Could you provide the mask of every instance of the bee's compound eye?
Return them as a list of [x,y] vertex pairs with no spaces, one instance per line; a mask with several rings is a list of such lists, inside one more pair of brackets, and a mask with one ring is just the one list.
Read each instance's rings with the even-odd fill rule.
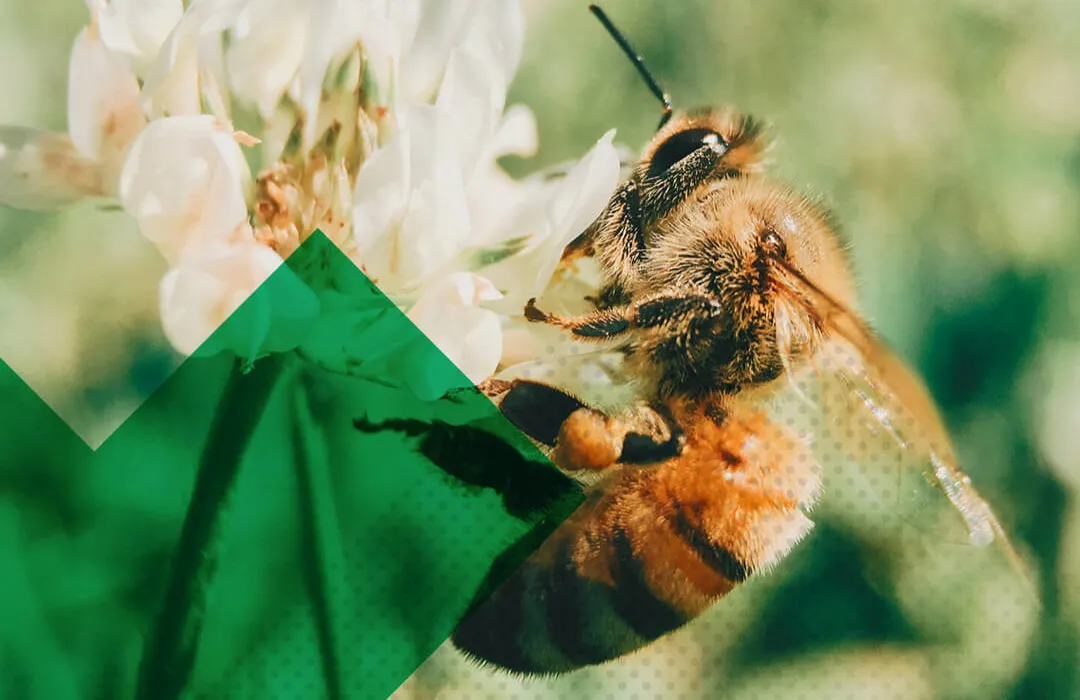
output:
[[774,230],[770,228],[762,232],[760,238],[760,244],[764,253],[774,257],[783,258],[787,255],[786,245],[782,237]]
[[726,141],[716,132],[710,129],[689,129],[672,135],[657,148],[649,164],[647,176],[652,177],[661,175],[680,161],[703,146],[708,146],[716,150],[724,149],[727,145]]

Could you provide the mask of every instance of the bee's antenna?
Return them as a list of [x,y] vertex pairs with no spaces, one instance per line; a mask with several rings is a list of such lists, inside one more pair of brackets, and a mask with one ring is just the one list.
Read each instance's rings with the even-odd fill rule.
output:
[[663,105],[664,113],[658,126],[658,130],[664,126],[672,116],[672,105],[670,96],[662,89],[645,65],[643,57],[634,49],[626,38],[614,25],[603,10],[595,4],[590,4],[589,9],[598,19],[634,65],[652,93]]

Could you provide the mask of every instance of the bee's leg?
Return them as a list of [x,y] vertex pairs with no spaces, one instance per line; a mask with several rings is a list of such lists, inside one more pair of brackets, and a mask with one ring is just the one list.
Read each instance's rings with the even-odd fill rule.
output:
[[632,308],[628,307],[619,307],[600,310],[577,317],[564,317],[542,311],[535,306],[535,299],[530,299],[524,310],[525,317],[530,321],[550,324],[562,328],[578,338],[593,340],[603,340],[620,336],[631,329]]
[[740,175],[737,169],[726,170],[720,166],[728,152],[728,146],[717,140],[706,142],[683,158],[659,173],[646,172],[641,178],[640,193],[640,225],[648,225],[663,217],[684,201],[703,183],[712,178],[734,177]]
[[585,407],[585,404],[569,394],[545,383],[530,380],[520,379],[514,381],[499,403],[500,410],[507,419],[533,440],[547,447],[554,446],[558,437],[560,428],[571,414]]
[[631,178],[617,189],[600,215],[579,238],[566,249],[571,255],[588,252],[595,256],[608,278],[621,287],[626,287],[636,278],[638,266],[643,258],[645,245],[642,224],[642,214],[638,185],[635,179]]
[[571,262],[579,258],[586,257],[592,257],[595,253],[591,232],[592,228],[590,227],[567,245],[563,250],[560,262]]
[[690,317],[704,319],[714,318],[722,313],[722,308],[718,300],[711,296],[694,292],[665,294],[652,297],[632,306],[622,306],[602,309],[577,317],[564,317],[542,311],[535,306],[535,299],[529,300],[523,312],[528,320],[559,326],[578,338],[600,340],[617,337],[633,329],[647,329],[675,323]]
[[558,466],[569,471],[603,469],[618,463],[650,463],[664,460],[680,453],[684,443],[682,432],[665,407],[640,406],[633,415],[626,417],[613,417],[587,405],[563,391],[545,383],[528,380],[516,380],[499,405],[503,414],[529,437],[544,445],[555,448],[553,459]]
[[679,328],[695,321],[705,322],[724,314],[723,308],[718,299],[711,295],[692,292],[690,293],[669,293],[652,296],[637,303],[634,308],[635,328]]
[[603,310],[625,305],[629,302],[629,296],[618,283],[612,282],[604,286],[599,292],[598,296],[586,296],[585,300],[593,304],[597,310]]
[[643,464],[659,462],[678,456],[686,445],[686,438],[678,422],[668,407],[663,403],[642,408],[652,417],[653,429],[643,432],[629,431],[623,441],[619,462],[624,463]]
[[475,388],[489,398],[493,398],[502,394],[509,390],[514,382],[506,380],[498,379],[490,377],[475,386]]
[[652,464],[678,456],[685,446],[685,438],[678,426],[651,407],[641,406],[634,416],[610,416],[594,408],[584,407],[571,414],[561,426],[552,459],[559,467],[568,471],[582,470],[597,471],[619,464]]

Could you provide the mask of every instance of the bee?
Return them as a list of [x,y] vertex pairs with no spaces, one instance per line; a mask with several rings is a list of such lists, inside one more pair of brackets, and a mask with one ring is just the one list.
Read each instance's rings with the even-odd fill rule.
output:
[[[541,310],[533,299],[523,311],[530,322],[557,327],[577,341],[611,347],[622,360],[618,371],[635,383],[635,399],[616,409],[598,407],[565,386],[526,378],[497,378],[483,385],[505,416],[545,451],[560,470],[581,477],[586,499],[516,570],[494,573],[452,634],[453,644],[471,658],[523,675],[554,675],[621,657],[681,628],[751,576],[776,566],[814,527],[808,515],[822,491],[821,467],[806,440],[767,411],[768,398],[808,376],[830,375],[847,403],[846,428],[868,420],[943,494],[962,518],[973,544],[999,543],[1017,566],[1021,563],[993,513],[959,468],[931,398],[917,377],[879,341],[855,312],[855,287],[834,216],[820,203],[766,176],[762,162],[767,148],[759,121],[730,109],[709,108],[677,114],[632,47],[598,7],[589,6],[636,66],[665,109],[658,130],[598,218],[564,253],[564,262],[583,256],[596,259],[604,281],[589,313],[569,317]],[[857,430],[838,431],[853,457],[873,461]]]

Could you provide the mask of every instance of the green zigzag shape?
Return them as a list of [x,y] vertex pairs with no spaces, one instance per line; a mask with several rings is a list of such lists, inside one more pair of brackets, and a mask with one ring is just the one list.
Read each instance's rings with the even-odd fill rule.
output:
[[[236,366],[229,354],[194,354],[94,452],[7,365],[0,362],[0,420],[4,426],[0,459],[0,571],[4,571],[4,595],[0,596],[0,647],[8,650],[0,680],[0,697],[50,700],[131,697],[143,643],[159,606],[199,460],[220,394]],[[483,395],[473,389],[436,402],[422,402],[404,391],[322,371],[306,374],[318,443],[327,458],[322,498],[337,515],[331,536],[323,539],[341,663],[341,684],[348,698],[385,698],[447,638],[497,555],[535,526],[551,529],[580,503],[580,495],[561,474],[559,500],[544,512],[510,515],[496,492],[464,484],[418,453],[415,440],[398,433],[363,434],[352,427],[353,418],[411,418],[480,426],[513,447],[524,462],[549,464]],[[312,614],[301,576],[309,562],[300,556],[298,480],[289,431],[297,384],[282,384],[272,397],[248,445],[225,526],[222,553],[202,634],[194,676],[195,697],[251,698],[321,697],[324,679]],[[261,304],[288,303],[297,279],[328,281],[346,297],[381,312],[379,324],[365,331],[361,323],[328,338],[355,351],[379,351],[404,339],[409,351],[392,353],[386,371],[419,371],[455,387],[467,383],[453,364],[323,235],[317,232],[217,332],[229,333]],[[514,467],[477,463],[480,470]]]

